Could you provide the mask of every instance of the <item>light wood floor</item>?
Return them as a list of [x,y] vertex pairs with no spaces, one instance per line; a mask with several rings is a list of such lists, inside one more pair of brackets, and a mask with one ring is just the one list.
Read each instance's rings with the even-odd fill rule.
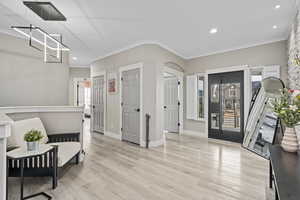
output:
[[[268,177],[268,165],[267,161],[243,149],[237,144],[208,139],[172,134],[167,134],[167,144],[163,147],[155,148],[148,150],[94,133],[92,137],[86,136],[86,153],[85,161],[78,165],[69,166],[59,181],[57,189],[51,191],[51,181],[47,178],[25,179],[25,194],[41,191],[45,191],[58,200],[180,200],[264,200]],[[18,199],[19,194],[18,179],[9,178],[9,199]]]

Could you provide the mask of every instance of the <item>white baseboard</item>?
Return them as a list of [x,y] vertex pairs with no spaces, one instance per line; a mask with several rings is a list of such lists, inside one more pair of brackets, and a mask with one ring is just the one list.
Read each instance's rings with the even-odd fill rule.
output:
[[[162,139],[154,141],[150,141],[149,144],[149,148],[154,147],[156,147],[161,146],[165,144],[165,138],[163,137]],[[146,142],[144,141],[142,141],[141,145],[142,147],[146,147]]]
[[121,135],[117,133],[106,131],[105,131],[104,135],[115,139],[121,140]]
[[[149,143],[149,147],[157,147],[165,144],[165,137],[162,138],[162,139],[155,141],[150,141]],[[121,135],[113,132],[105,131],[105,135],[104,133],[105,136],[113,138],[118,140],[122,140],[122,139]],[[144,141],[142,141],[140,146],[145,147],[146,147],[146,142]]]
[[185,130],[185,129],[181,132],[179,133],[182,135],[186,135],[199,137],[203,137],[208,138],[207,134],[203,132],[200,132],[199,130],[199,132],[191,130]]

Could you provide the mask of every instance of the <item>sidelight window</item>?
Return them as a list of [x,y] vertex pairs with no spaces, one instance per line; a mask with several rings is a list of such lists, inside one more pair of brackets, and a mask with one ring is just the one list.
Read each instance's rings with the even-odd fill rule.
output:
[[186,78],[186,97],[187,119],[198,120],[203,120],[204,118],[205,94],[205,79],[203,74],[196,74],[194,75],[188,75]]

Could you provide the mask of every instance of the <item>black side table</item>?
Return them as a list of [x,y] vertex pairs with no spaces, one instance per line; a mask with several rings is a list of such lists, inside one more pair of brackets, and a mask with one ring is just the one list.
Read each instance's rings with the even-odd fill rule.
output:
[[[7,166],[10,161],[15,163],[19,163],[20,175],[21,180],[20,183],[20,200],[24,200],[39,196],[43,196],[47,199],[50,200],[53,198],[45,192],[41,192],[27,196],[24,197],[24,175],[25,161],[28,165],[29,160],[34,160],[38,161],[38,156],[40,159],[42,155],[44,158],[48,158],[47,154],[52,151],[53,151],[55,147],[50,145],[44,144],[39,146],[40,147],[38,151],[26,151],[28,150],[22,148],[18,148],[8,152],[7,155]],[[47,163],[43,163],[39,162],[41,164],[45,164]],[[38,165],[38,162],[34,163]],[[54,162],[54,165],[56,165],[56,162]],[[54,166],[54,169],[56,169],[56,166]],[[8,195],[7,193],[7,197],[8,199]],[[47,162],[45,159],[44,162],[46,161]]]
[[[300,198],[300,158],[299,154],[295,153],[291,153],[285,152],[279,145],[275,145],[270,147],[270,169],[269,173],[270,179],[269,186],[271,189],[274,185],[275,192],[275,196],[276,200],[299,200]],[[274,184],[272,184],[273,182],[274,180]]]

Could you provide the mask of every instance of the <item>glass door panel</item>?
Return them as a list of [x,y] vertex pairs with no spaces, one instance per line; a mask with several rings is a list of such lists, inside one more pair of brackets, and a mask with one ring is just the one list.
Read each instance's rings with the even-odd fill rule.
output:
[[221,84],[221,88],[222,98],[221,97],[222,103],[222,130],[232,131],[233,132],[240,132],[240,83],[224,83],[226,84]]
[[215,83],[210,85],[210,102],[211,118],[210,116],[211,124],[211,128],[216,130],[220,129],[220,93],[220,85],[219,83]]

